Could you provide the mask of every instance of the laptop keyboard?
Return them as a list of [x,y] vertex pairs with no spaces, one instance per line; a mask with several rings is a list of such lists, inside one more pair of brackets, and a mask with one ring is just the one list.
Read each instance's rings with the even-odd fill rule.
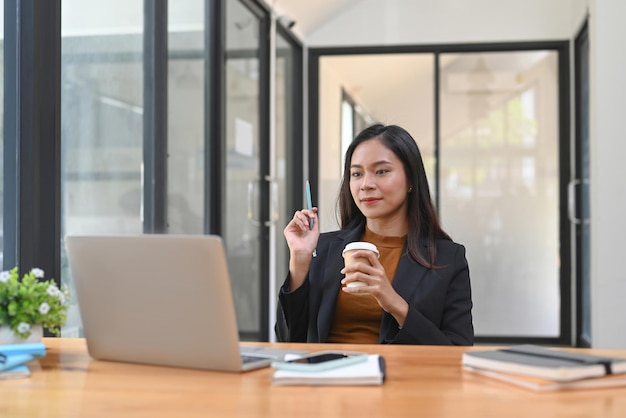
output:
[[257,356],[245,355],[241,355],[242,362],[243,364],[247,364],[255,362],[262,360],[266,360],[269,358],[267,357]]
[[266,347],[247,345],[249,346],[240,346],[240,353],[243,364],[248,364],[252,362],[265,359],[276,360],[282,360],[287,355],[301,355],[308,354],[308,351],[277,348]]

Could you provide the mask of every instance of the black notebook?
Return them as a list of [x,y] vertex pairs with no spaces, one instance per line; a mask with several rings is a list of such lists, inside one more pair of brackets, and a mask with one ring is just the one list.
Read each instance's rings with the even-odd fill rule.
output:
[[626,387],[626,373],[606,375],[600,377],[596,377],[567,381],[559,381],[524,375],[480,369],[468,366],[463,366],[464,370],[509,384],[511,384],[536,391],[554,391],[584,389]]
[[531,376],[562,382],[601,376],[626,373],[626,358],[613,358],[549,348],[533,345],[519,345],[495,350],[475,351],[467,351],[463,354],[462,361],[463,366],[485,370]]

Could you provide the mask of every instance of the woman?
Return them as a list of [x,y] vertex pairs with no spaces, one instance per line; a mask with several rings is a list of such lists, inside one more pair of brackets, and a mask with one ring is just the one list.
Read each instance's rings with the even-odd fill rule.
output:
[[[449,345],[473,345],[472,305],[469,272],[464,247],[453,242],[440,226],[431,198],[420,151],[411,135],[399,126],[378,124],[365,129],[353,141],[345,154],[345,166],[338,200],[341,230],[320,234],[316,208],[297,211],[283,231],[290,250],[289,275],[280,290],[276,331],[279,341],[302,342],[374,343]],[[377,245],[380,255],[364,250],[353,253],[353,257],[366,257],[370,265],[355,263],[345,268],[341,252],[346,244],[355,241],[367,241]],[[366,286],[352,287],[347,285],[354,281],[364,282]],[[309,219],[314,221],[311,230]]]

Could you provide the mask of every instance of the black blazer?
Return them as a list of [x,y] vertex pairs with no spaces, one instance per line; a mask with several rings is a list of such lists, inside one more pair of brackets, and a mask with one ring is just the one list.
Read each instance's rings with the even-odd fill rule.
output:
[[[404,248],[392,286],[409,304],[409,312],[401,330],[391,314],[384,312],[381,321],[379,343],[438,345],[472,345],[474,336],[471,311],[472,305],[469,272],[464,247],[451,241],[440,239],[436,241],[437,255],[435,265],[441,268],[429,269],[412,260]],[[347,243],[360,240],[364,225],[355,229],[321,233],[316,251],[318,256],[313,257],[308,276],[303,284],[293,292],[289,291],[289,276],[280,289],[275,330],[279,342],[326,342],[332,323],[338,294],[343,276],[340,272],[343,266],[342,250]],[[427,248],[425,240],[421,249],[426,257]]]

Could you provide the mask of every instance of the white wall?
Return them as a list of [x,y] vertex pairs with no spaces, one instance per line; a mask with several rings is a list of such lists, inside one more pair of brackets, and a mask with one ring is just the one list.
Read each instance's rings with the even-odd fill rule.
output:
[[591,171],[590,176],[591,204],[591,267],[592,341],[594,346],[605,348],[626,348],[626,304],[623,299],[626,294],[626,272],[621,266],[626,248],[626,192],[623,184],[626,177],[626,166],[623,161],[626,154],[624,115],[626,95],[626,83],[624,76],[626,65],[626,49],[623,42],[626,37],[626,26],[623,21],[626,14],[626,3],[622,0],[592,0],[589,25],[591,70],[590,75],[590,105],[591,109],[590,136]]
[[586,7],[586,0],[386,0],[364,0],[353,7],[345,10],[306,36],[306,42],[309,47],[355,45],[457,43],[521,41],[566,39],[571,37],[574,25],[578,25]]
[[[320,147],[319,154],[319,179],[318,202],[313,202],[319,209],[320,228],[323,232],[338,229],[338,223],[335,209],[335,205],[340,187],[340,182],[337,178],[336,172],[341,173],[342,160],[340,139],[333,141],[323,141],[325,145]],[[319,138],[339,138],[341,108],[340,110],[342,81],[339,75],[333,72],[332,66],[327,65],[321,60],[319,73],[322,84],[320,84],[319,109],[320,114],[324,112],[325,117],[320,119]]]

